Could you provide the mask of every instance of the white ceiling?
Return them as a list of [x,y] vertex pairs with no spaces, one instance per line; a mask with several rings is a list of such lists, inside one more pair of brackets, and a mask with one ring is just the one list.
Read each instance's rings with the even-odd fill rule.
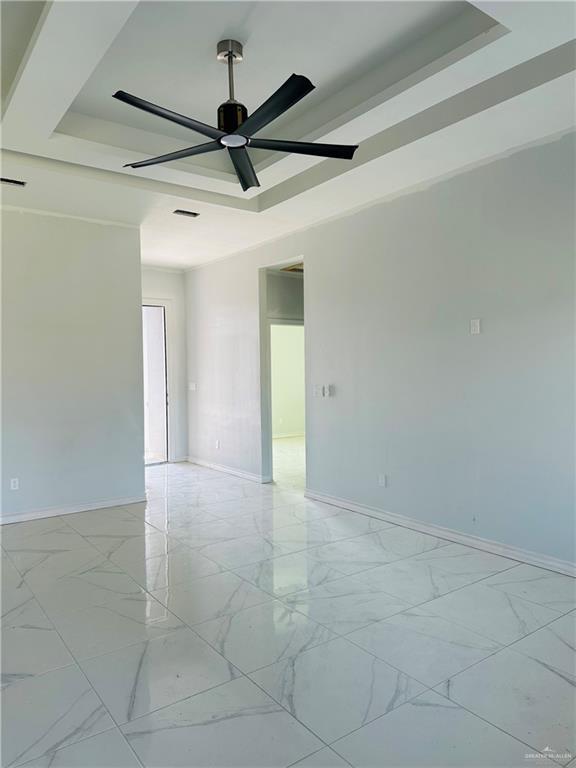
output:
[[16,74],[21,59],[25,52],[26,47],[40,16],[44,3],[33,0],[26,2],[19,2],[15,0],[9,0],[0,4],[0,17],[1,39],[0,53],[1,61],[1,82],[2,94],[7,91]]
[[[432,181],[574,128],[574,4],[566,2],[296,2],[91,1],[42,3],[2,1],[2,39],[11,41],[3,50],[3,175],[27,180],[25,189],[2,187],[2,204],[141,226],[143,262],[157,265],[189,267],[230,254]],[[224,153],[138,170],[121,168],[124,163],[202,142],[204,138],[115,101],[110,95],[118,88],[213,124],[217,105],[226,99],[226,71],[214,56],[216,41],[229,36],[245,42],[245,60],[236,68],[237,96],[252,110],[293,72],[309,76],[318,88],[261,135],[361,144],[353,162],[251,151],[262,186],[243,194]],[[201,212],[198,219],[182,219],[171,214],[178,207]]]
[[[215,58],[216,42],[230,36],[240,39],[245,47],[245,60],[235,68],[236,97],[252,111],[295,71],[306,74],[317,86],[314,92],[261,135],[282,136],[282,126],[317,108],[320,102],[361,78],[372,69],[461,14],[471,10],[464,2],[412,2],[408,3],[346,2],[300,2],[296,13],[291,2],[152,2],[140,3],[72,104],[70,112],[166,136],[163,146],[169,151],[174,147],[173,137],[179,140],[178,147],[204,140],[186,129],[129,107],[111,98],[111,94],[121,89],[215,125],[217,107],[228,98],[226,67]],[[224,153],[195,159],[196,164],[230,169],[229,161]],[[99,141],[98,125],[92,125],[91,137]],[[65,118],[59,130],[67,131]]]

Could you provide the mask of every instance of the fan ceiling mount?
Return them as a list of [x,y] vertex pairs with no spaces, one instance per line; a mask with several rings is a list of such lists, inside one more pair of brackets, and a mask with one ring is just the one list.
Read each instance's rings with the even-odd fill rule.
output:
[[219,150],[227,149],[243,191],[260,185],[247,149],[251,148],[341,159],[352,159],[357,146],[254,138],[255,134],[298,102],[315,88],[305,76],[293,74],[250,116],[246,107],[235,99],[234,80],[234,65],[243,60],[243,45],[236,40],[226,39],[217,44],[217,58],[228,66],[229,99],[218,107],[217,120],[218,128],[211,126],[152,103],[121,90],[116,92],[113,97],[129,105],[186,127],[211,139],[209,142],[135,163],[128,163],[125,167],[137,168],[159,164]]

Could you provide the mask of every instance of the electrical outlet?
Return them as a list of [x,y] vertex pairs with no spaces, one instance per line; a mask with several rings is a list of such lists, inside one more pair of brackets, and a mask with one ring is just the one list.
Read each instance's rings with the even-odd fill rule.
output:
[[19,479],[17,478],[12,478],[10,481],[10,490],[13,491],[18,491],[19,489]]
[[385,473],[380,473],[378,476],[378,485],[385,488],[388,487],[388,477]]

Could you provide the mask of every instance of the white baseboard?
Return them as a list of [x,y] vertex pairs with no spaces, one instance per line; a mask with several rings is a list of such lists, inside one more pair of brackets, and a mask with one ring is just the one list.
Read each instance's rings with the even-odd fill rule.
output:
[[400,514],[389,512],[347,500],[320,493],[307,488],[305,492],[305,497],[370,516],[376,517],[398,525],[487,552],[570,576],[576,577],[576,564],[546,555],[510,546],[499,542],[460,532],[456,530],[417,520]]
[[304,438],[306,434],[302,433],[288,433],[286,434],[281,434],[273,435],[273,440],[280,439],[300,438]]
[[187,461],[190,463],[195,464],[247,480],[261,484],[272,482],[272,478],[268,478],[262,475],[259,475],[240,470],[235,468],[206,461],[202,459],[194,457],[188,457]]
[[0,525],[20,522],[24,522],[39,519],[101,509],[119,506],[125,506],[137,503],[146,502],[146,497],[129,497],[120,499],[104,500],[84,505],[72,505],[64,507],[54,507],[35,510],[23,513],[4,515],[0,517]]

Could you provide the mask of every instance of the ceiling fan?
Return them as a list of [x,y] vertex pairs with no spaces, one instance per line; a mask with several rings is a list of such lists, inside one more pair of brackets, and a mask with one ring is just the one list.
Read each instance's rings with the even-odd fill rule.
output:
[[217,58],[228,64],[229,99],[218,108],[218,128],[211,126],[152,103],[121,90],[116,92],[113,97],[129,105],[171,121],[209,137],[212,141],[135,163],[128,163],[124,167],[136,168],[153,165],[220,150],[227,149],[243,191],[260,185],[246,147],[340,159],[351,159],[358,146],[264,139],[254,138],[255,134],[282,114],[313,90],[315,86],[305,76],[293,74],[254,112],[249,117],[246,107],[235,100],[233,65],[243,59],[243,45],[237,41],[228,39],[219,42],[217,46]]

